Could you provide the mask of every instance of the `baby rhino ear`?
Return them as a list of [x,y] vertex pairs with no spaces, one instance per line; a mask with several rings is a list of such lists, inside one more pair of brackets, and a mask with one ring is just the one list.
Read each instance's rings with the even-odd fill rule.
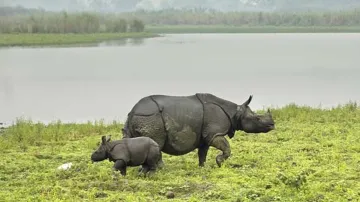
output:
[[111,135],[109,135],[107,139],[107,142],[110,142],[111,138]]

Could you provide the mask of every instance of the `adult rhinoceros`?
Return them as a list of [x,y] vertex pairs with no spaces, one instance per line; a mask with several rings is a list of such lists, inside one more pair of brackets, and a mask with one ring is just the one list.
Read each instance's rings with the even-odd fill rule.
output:
[[[252,95],[241,105],[232,102],[207,93],[196,93],[195,95],[185,96],[153,95],[144,97],[138,101],[129,113],[123,129],[122,128],[123,138],[129,138],[143,136],[150,137],[158,143],[162,152],[172,155],[184,155],[198,148],[199,167],[203,167],[206,160],[207,153],[210,146],[215,147],[223,152],[216,157],[216,163],[220,168],[222,162],[230,156],[231,150],[228,142],[225,137],[227,134],[231,139],[236,131],[240,130],[249,133],[267,133],[275,128],[274,121],[269,110],[263,115],[256,114],[250,109],[249,104],[252,99]],[[163,164],[162,157],[158,164]]]

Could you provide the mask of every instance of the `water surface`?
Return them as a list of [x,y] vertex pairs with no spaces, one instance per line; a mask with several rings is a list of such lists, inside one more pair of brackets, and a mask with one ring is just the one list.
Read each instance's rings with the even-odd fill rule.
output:
[[270,106],[282,106],[293,102],[302,105],[330,107],[350,101],[360,101],[360,34],[338,34],[182,34],[132,41],[119,41],[105,42],[89,47],[8,48],[0,49],[0,122],[10,123],[20,116],[46,122],[55,120],[83,122],[102,119],[124,121],[131,107],[141,98],[150,94],[188,95],[198,92],[207,92],[238,103],[244,102],[250,94],[254,96],[251,106],[254,110]]

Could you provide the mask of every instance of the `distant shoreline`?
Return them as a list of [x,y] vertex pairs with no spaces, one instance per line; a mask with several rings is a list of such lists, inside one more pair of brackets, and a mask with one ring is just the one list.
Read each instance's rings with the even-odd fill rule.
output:
[[163,34],[201,33],[360,33],[360,26],[311,26],[313,27],[306,26],[302,27],[298,26],[239,26],[217,25],[148,25],[144,28],[147,32]]
[[4,34],[0,33],[0,47],[29,46],[55,46],[78,45],[91,45],[91,44],[103,42],[111,40],[142,38],[149,38],[158,37],[162,34],[176,34],[215,33],[250,33],[325,33],[360,33],[360,27],[350,26],[332,27],[316,26],[310,27],[272,26],[237,26],[215,25],[150,25],[145,27],[145,32],[125,33],[102,33],[80,34],[75,34],[67,33],[63,34],[57,33],[38,33],[34,34],[30,33],[14,33]]
[[63,34],[57,33],[53,34],[41,33],[37,34],[25,33],[20,33],[0,34],[0,47],[26,46],[43,46],[70,45],[74,45],[89,44],[98,43],[110,40],[126,39],[143,38],[158,37],[159,35],[154,33],[142,32],[137,32],[135,33],[102,33],[80,34],[73,34],[67,33]]

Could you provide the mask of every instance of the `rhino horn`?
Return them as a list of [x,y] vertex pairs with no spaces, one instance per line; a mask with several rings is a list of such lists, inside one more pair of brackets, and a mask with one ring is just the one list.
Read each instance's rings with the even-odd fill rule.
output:
[[251,94],[248,99],[248,100],[243,103],[244,106],[248,106],[249,105],[251,101],[253,96]]

